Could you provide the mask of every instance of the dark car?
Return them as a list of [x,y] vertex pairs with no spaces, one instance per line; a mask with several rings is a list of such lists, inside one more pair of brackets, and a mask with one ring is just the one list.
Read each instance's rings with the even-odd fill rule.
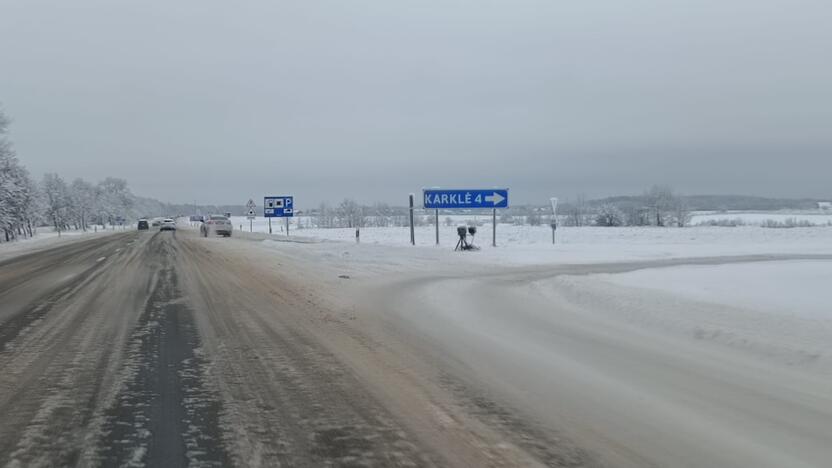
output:
[[148,230],[149,228],[149,224],[147,220],[145,219],[140,219],[138,222],[138,230]]

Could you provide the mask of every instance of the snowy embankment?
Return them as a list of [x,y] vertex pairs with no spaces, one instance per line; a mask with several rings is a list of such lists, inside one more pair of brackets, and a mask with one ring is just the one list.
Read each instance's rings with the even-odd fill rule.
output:
[[608,298],[595,304],[597,310],[614,311],[609,318],[626,322],[639,328],[659,330],[703,343],[710,343],[739,350],[762,361],[769,361],[823,373],[832,372],[832,309],[828,306],[832,300],[828,287],[832,282],[832,260],[793,260],[715,265],[692,265],[645,269],[624,273],[566,277],[544,283],[544,290],[560,289],[570,291],[573,296]]
[[614,275],[598,275],[599,279],[620,285],[670,293],[678,297],[699,301],[725,304],[730,306],[755,310],[788,318],[832,320],[832,293],[828,290],[832,282],[832,261],[816,260],[801,261],[782,261],[709,266],[686,266],[658,269],[649,269]]
[[4,242],[0,243],[0,260],[32,250],[50,247],[64,243],[73,242],[89,238],[92,236],[106,235],[115,232],[121,232],[131,227],[117,227],[114,232],[112,228],[104,229],[99,225],[96,232],[92,226],[88,231],[77,230],[63,231],[60,234],[50,227],[44,227],[38,228],[37,232],[33,237],[27,238],[22,238],[9,242]]

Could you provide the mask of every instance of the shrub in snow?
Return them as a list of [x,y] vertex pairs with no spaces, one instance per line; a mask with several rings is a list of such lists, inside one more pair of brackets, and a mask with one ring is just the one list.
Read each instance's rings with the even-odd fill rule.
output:
[[728,227],[732,227],[743,226],[747,223],[740,218],[735,218],[731,219],[725,218],[720,219],[712,219],[697,223],[698,226]]
[[600,207],[595,219],[595,224],[598,226],[610,227],[621,226],[624,224],[624,214],[616,206],[609,204],[605,204]]
[[761,223],[761,227],[768,228],[779,228],[814,227],[814,224],[807,220],[798,220],[794,218],[789,218],[781,222],[770,219],[765,220]]

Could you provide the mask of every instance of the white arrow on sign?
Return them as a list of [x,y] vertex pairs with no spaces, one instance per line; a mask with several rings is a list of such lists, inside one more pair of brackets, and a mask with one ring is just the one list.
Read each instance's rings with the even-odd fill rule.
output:
[[504,200],[505,200],[505,197],[496,192],[494,192],[492,196],[486,196],[485,199],[486,202],[492,202],[495,206],[499,204]]

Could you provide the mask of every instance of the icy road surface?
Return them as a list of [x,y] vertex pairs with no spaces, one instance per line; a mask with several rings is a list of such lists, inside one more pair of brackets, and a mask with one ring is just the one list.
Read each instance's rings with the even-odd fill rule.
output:
[[[768,271],[743,279],[742,289],[769,288],[779,265],[787,265],[791,276],[828,277],[832,257],[821,255],[766,255],[500,267],[457,254],[410,257],[403,248],[198,237],[194,231],[126,232],[5,257],[0,264],[0,466],[519,466],[828,467],[832,444],[832,324],[828,315],[815,313],[828,294],[808,287],[782,287],[783,300],[758,311],[754,302],[730,300],[730,288],[703,299],[687,288],[673,289],[674,280],[698,282],[690,270],[717,271],[729,282],[735,269]],[[783,304],[810,309],[805,315],[776,313]],[[702,287],[722,287],[715,280]]]

